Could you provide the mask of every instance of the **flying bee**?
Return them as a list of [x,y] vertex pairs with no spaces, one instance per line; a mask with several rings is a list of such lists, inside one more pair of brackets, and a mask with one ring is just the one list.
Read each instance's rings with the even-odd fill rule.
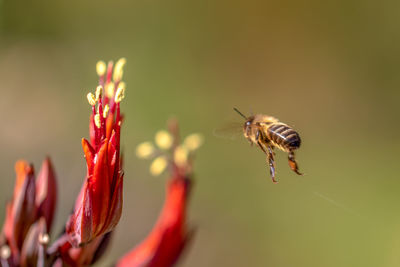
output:
[[238,109],[234,108],[234,110],[246,120],[243,126],[243,133],[246,139],[248,139],[250,143],[258,145],[265,154],[266,154],[271,176],[274,183],[278,183],[275,179],[275,163],[274,158],[275,154],[273,150],[275,147],[283,151],[288,153],[288,160],[290,168],[298,175],[302,175],[298,169],[298,165],[295,159],[294,151],[300,147],[301,141],[299,134],[289,126],[281,122],[277,119],[273,117],[261,114],[258,114],[247,117],[241,113]]

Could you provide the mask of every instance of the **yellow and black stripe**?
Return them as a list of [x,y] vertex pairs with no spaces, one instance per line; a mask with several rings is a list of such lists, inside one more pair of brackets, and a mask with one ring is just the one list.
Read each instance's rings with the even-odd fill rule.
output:
[[270,140],[274,143],[274,145],[284,151],[291,151],[299,148],[301,143],[301,140],[299,134],[289,126],[283,123],[275,123],[268,127],[268,136]]

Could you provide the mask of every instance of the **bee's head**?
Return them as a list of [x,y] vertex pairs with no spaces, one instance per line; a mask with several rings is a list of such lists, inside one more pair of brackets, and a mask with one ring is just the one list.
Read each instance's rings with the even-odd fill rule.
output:
[[247,117],[236,108],[233,109],[241,116],[245,119],[245,122],[243,126],[244,135],[247,137],[248,133],[250,133],[251,126],[253,122],[254,118],[254,116]]
[[254,116],[249,116],[251,117],[246,118],[246,120],[243,126],[243,131],[246,138],[248,137],[249,133],[251,133],[251,128],[254,120]]

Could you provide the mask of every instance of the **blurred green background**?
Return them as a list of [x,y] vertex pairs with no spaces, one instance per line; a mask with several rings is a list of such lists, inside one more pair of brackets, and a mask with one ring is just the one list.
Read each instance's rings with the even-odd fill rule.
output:
[[[11,196],[14,179],[14,162],[21,158],[32,161],[38,169],[44,156],[51,155],[58,175],[60,197],[55,232],[62,228],[86,173],[80,139],[88,136],[88,118],[90,109],[85,96],[97,86],[95,62],[127,57],[124,79],[128,85],[123,110],[126,116],[122,140],[125,158],[124,212],[111,248],[99,266],[108,266],[143,239],[153,226],[163,202],[166,176],[152,178],[148,172],[149,163],[135,158],[135,147],[140,142],[153,139],[155,131],[165,127],[166,120],[173,115],[179,119],[183,136],[193,132],[202,132],[206,138],[205,144],[198,152],[195,169],[196,181],[189,211],[189,222],[198,229],[194,242],[181,262],[181,266],[380,266],[389,267],[400,266],[400,195],[399,164],[400,34],[400,1],[185,1],[181,0],[107,1],[42,1],[0,0],[0,92],[1,202],[5,203]],[[296,157],[305,176],[300,177],[291,172],[284,153],[277,152],[277,186],[271,183],[263,153],[240,137],[235,140],[216,137],[212,131],[231,122],[242,122],[241,118],[231,109],[235,106],[247,114],[251,111],[275,116],[297,129],[304,141]],[[0,219],[5,216],[2,204]]]

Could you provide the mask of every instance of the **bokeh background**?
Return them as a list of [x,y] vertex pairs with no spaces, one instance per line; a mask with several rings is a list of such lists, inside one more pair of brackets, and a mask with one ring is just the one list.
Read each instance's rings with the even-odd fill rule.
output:
[[[207,140],[197,155],[195,184],[189,212],[189,222],[197,227],[197,235],[179,266],[372,266],[394,267],[400,265],[400,193],[399,164],[400,34],[400,1],[185,1],[181,0],[103,1],[0,0],[0,121],[1,173],[0,202],[4,204],[11,196],[14,182],[14,162],[23,157],[38,166],[47,154],[53,159],[58,176],[60,196],[55,232],[61,231],[86,172],[80,139],[88,136],[88,117],[90,110],[85,94],[98,84],[94,66],[98,59],[111,60],[127,57],[124,79],[128,85],[123,110],[126,116],[122,140],[125,157],[124,211],[111,248],[99,266],[108,266],[143,239],[152,228],[163,202],[166,176],[151,177],[148,171],[149,163],[135,158],[135,147],[140,142],[153,139],[155,131],[165,128],[166,120],[173,115],[180,120],[182,135],[201,131]],[[297,155],[301,170],[307,175],[300,177],[291,172],[284,153],[277,153],[277,185],[271,183],[263,153],[246,142],[240,135],[234,140],[214,135],[214,130],[242,120],[231,108],[235,106],[247,114],[251,112],[270,114],[291,125],[302,135],[303,144]],[[0,206],[0,219],[4,219],[4,205]]]

